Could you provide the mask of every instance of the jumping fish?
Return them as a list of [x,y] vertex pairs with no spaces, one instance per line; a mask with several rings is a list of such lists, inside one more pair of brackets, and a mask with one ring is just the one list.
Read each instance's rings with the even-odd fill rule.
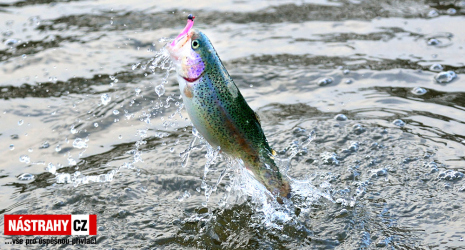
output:
[[167,44],[166,47],[174,63],[181,93],[186,110],[194,126],[210,145],[215,148],[219,146],[222,151],[231,156],[242,159],[246,168],[253,173],[254,177],[268,189],[276,197],[279,203],[283,203],[282,198],[291,198],[291,189],[288,181],[279,171],[273,156],[277,154],[270,147],[262,129],[259,118],[255,112],[250,108],[224,66],[207,36],[202,32],[192,28],[195,16],[189,15],[186,26],[173,42]]

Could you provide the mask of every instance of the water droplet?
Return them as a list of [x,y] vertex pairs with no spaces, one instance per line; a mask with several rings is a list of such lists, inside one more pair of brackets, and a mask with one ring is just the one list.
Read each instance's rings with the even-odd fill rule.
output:
[[23,163],[29,164],[30,162],[30,157],[27,155],[22,155],[19,157],[19,161],[21,162],[25,162]]
[[29,147],[28,152],[33,152],[33,150],[34,149],[30,148]]
[[120,113],[119,110],[113,110],[113,114],[116,115],[118,115]]
[[10,144],[9,148],[10,150],[14,150],[14,145],[12,144]]
[[363,126],[359,124],[355,124],[353,127],[353,129],[354,133],[358,135],[364,133],[366,130]]
[[76,138],[73,142],[73,147],[76,148],[80,149],[85,148],[87,148],[88,147],[85,141],[81,138]]
[[347,84],[350,84],[354,81],[352,79],[348,79],[344,82]]
[[342,114],[339,114],[335,116],[334,119],[338,121],[346,121],[348,119],[346,115]]
[[20,180],[25,181],[32,180],[36,177],[33,174],[25,173],[22,174],[17,177]]
[[427,90],[421,87],[417,87],[413,88],[411,92],[416,95],[423,95],[427,93]]
[[96,121],[94,124],[94,127],[98,127],[99,125]]
[[121,139],[122,139],[122,135],[119,135],[118,138]]
[[430,66],[430,70],[433,71],[439,72],[443,70],[443,66],[440,64],[434,64]]
[[132,65],[132,70],[134,70],[141,64],[139,63],[135,64]]
[[57,152],[61,151],[61,148],[59,144],[58,144],[55,149],[56,153]]
[[333,78],[329,77],[328,78],[324,78],[319,80],[318,83],[319,86],[324,86],[332,83],[333,82]]
[[397,126],[400,127],[401,127],[405,126],[405,122],[399,119],[397,119],[392,122],[392,123]]
[[451,82],[455,77],[456,79],[456,73],[453,71],[444,71],[439,73],[433,78],[439,83],[447,83]]
[[20,137],[16,134],[13,134],[9,137],[12,139],[17,139]]
[[107,94],[102,94],[101,97],[101,101],[103,105],[107,105],[111,100],[111,96]]
[[174,148],[172,146],[170,149],[170,152],[174,152]]
[[26,53],[25,55],[24,53],[22,56],[23,59],[26,59],[27,57]]
[[343,74],[346,75],[350,73],[350,70],[349,69],[345,69],[344,71],[343,69]]
[[165,89],[163,84],[161,84],[155,87],[155,91],[160,98],[165,92]]
[[140,88],[136,88],[135,91],[137,97],[141,92],[141,89]]
[[18,121],[18,125],[20,126],[23,125],[24,121],[22,119]]

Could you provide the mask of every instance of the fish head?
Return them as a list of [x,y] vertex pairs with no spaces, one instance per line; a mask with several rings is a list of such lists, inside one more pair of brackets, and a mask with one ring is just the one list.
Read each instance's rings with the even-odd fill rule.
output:
[[177,74],[189,82],[193,82],[199,79],[205,71],[208,66],[207,60],[205,60],[212,52],[216,53],[211,44],[211,43],[205,34],[197,30],[192,28],[194,23],[194,17],[189,15],[186,26],[182,32],[178,35],[174,41],[166,45],[166,47],[174,64]]

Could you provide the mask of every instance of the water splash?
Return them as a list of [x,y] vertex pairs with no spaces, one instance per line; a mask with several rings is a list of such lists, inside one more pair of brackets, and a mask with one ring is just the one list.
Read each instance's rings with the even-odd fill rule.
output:
[[293,142],[282,152],[282,156],[275,156],[275,161],[282,174],[288,179],[291,186],[293,197],[289,200],[285,199],[284,204],[279,204],[273,194],[266,189],[262,184],[257,181],[251,172],[247,170],[241,159],[232,158],[222,153],[220,148],[214,148],[209,145],[194,127],[192,131],[193,139],[186,150],[180,154],[182,161],[182,166],[186,167],[188,163],[189,155],[192,151],[206,149],[205,156],[207,160],[204,166],[204,172],[201,185],[196,191],[203,191],[205,198],[204,207],[215,207],[215,204],[210,204],[209,199],[213,192],[222,192],[222,196],[216,205],[221,209],[225,209],[234,205],[245,203],[252,207],[256,213],[255,216],[259,220],[261,225],[277,229],[283,228],[283,223],[288,223],[296,220],[295,209],[299,208],[302,213],[310,212],[310,208],[312,204],[323,197],[328,200],[333,201],[330,193],[325,191],[330,190],[330,184],[326,183],[318,188],[312,185],[311,180],[298,180],[288,175],[292,159],[303,152],[308,152],[307,148],[315,136],[314,131],[307,135],[303,142]]
[[101,97],[101,102],[104,106],[110,103],[111,99],[111,96],[108,94],[102,94]]

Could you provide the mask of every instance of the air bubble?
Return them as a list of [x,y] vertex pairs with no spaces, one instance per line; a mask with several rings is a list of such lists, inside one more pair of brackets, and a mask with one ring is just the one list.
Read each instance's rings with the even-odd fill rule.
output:
[[417,87],[413,88],[411,92],[416,95],[423,95],[427,93],[427,90],[421,87]]
[[448,13],[446,14],[453,15],[457,13],[457,10],[453,8],[449,8],[446,12]]
[[21,162],[25,162],[23,163],[29,164],[30,162],[30,157],[27,155],[22,155],[19,157],[19,161]]
[[325,86],[330,84],[333,83],[333,78],[329,77],[328,78],[324,78],[319,80],[318,83],[319,86]]
[[336,153],[332,152],[333,153],[328,152],[324,152],[321,156],[322,159],[324,164],[334,165],[338,165],[339,163]]
[[20,40],[14,39],[8,39],[3,43],[7,46],[12,46],[17,44],[21,41]]
[[452,80],[456,78],[456,73],[453,71],[444,71],[439,73],[434,77],[437,82],[440,83],[448,83],[452,81]]
[[32,180],[36,177],[32,174],[26,173],[24,173],[22,174],[17,177],[19,180],[26,181]]
[[436,46],[441,44],[441,41],[437,39],[433,38],[432,38],[428,40],[427,43],[429,46]]
[[447,170],[447,171],[440,173],[438,177],[440,179],[451,181],[462,179],[464,176],[464,174],[460,172],[452,170]]
[[401,127],[404,127],[405,126],[405,122],[400,119],[397,119],[392,122],[395,126]]
[[363,126],[359,124],[355,124],[353,127],[353,129],[354,133],[358,135],[361,134],[367,130],[363,127]]
[[50,147],[50,143],[49,145],[48,141],[45,141],[41,146],[40,148],[44,148],[42,149],[49,148]]
[[439,72],[443,70],[444,69],[442,65],[440,64],[434,64],[430,66],[430,70],[433,71]]
[[346,121],[348,119],[346,115],[342,114],[339,114],[335,116],[334,119],[338,121]]
[[76,138],[73,142],[73,147],[76,148],[80,149],[85,148],[87,148],[88,147],[85,141],[81,138]]
[[435,9],[433,9],[429,11],[427,15],[427,16],[431,18],[439,16],[439,14],[437,10]]

